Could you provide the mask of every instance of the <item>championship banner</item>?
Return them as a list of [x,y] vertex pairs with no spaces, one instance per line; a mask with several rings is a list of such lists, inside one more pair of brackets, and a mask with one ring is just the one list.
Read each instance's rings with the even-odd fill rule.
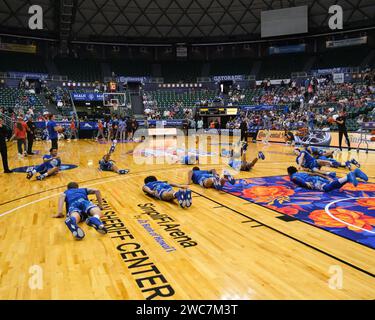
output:
[[31,45],[4,43],[0,43],[0,51],[9,51],[14,52],[27,53],[36,54],[36,45]]
[[362,45],[367,43],[367,36],[363,36],[363,37],[352,38],[344,39],[340,40],[326,41],[326,48],[338,48],[342,47],[353,46]]

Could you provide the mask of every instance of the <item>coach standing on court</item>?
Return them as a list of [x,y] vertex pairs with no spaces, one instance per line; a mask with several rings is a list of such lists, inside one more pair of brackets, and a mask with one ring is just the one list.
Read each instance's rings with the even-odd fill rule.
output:
[[342,111],[339,113],[339,117],[337,117],[336,122],[338,127],[339,133],[339,148],[341,152],[342,150],[342,142],[343,136],[345,136],[349,152],[351,149],[350,145],[350,141],[348,135],[346,124],[346,116],[345,111]]
[[241,123],[240,125],[241,135],[241,141],[247,141],[247,137],[248,125],[247,118],[244,118]]
[[8,166],[7,151],[6,139],[7,137],[7,129],[3,122],[3,120],[4,119],[0,118],[0,152],[1,154],[4,171],[4,173],[12,173],[12,169],[11,171]]
[[55,116],[52,114],[49,115],[49,120],[47,123],[47,127],[49,138],[50,139],[52,144],[51,147],[53,149],[58,149],[58,140],[57,125],[55,121]]
[[32,120],[32,118],[30,115],[26,123],[27,127],[27,154],[29,155],[33,155],[32,148],[35,136],[35,133],[36,127]]

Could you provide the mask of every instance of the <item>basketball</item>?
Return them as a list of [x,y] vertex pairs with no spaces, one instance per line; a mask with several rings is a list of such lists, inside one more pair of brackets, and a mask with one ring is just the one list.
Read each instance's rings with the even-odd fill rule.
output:
[[65,132],[65,128],[60,126],[55,127],[57,128],[57,132],[60,133],[61,133]]
[[335,122],[335,121],[333,117],[329,117],[327,120],[327,122],[331,124]]

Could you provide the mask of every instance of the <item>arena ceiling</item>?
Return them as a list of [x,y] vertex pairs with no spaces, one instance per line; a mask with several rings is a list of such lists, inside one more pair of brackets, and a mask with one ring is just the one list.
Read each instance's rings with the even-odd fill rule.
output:
[[[169,41],[192,41],[214,39],[229,40],[239,40],[260,38],[260,19],[261,11],[304,5],[309,5],[309,28],[311,32],[323,31],[327,25],[329,17],[328,9],[330,5],[337,4],[341,5],[344,11],[344,24],[346,28],[369,26],[375,26],[375,0],[369,0],[0,0],[0,30],[3,34],[7,32],[46,35],[52,36],[56,39],[75,40],[126,41],[154,41],[158,42]],[[44,32],[28,31],[28,8],[33,4],[40,4],[44,11]]]

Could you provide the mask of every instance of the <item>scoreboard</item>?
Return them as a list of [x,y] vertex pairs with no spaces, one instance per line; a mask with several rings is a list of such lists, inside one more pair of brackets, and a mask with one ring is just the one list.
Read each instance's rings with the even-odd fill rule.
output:
[[227,107],[229,108],[221,107],[200,107],[198,110],[199,115],[202,116],[235,116],[238,114],[239,108],[235,107]]

